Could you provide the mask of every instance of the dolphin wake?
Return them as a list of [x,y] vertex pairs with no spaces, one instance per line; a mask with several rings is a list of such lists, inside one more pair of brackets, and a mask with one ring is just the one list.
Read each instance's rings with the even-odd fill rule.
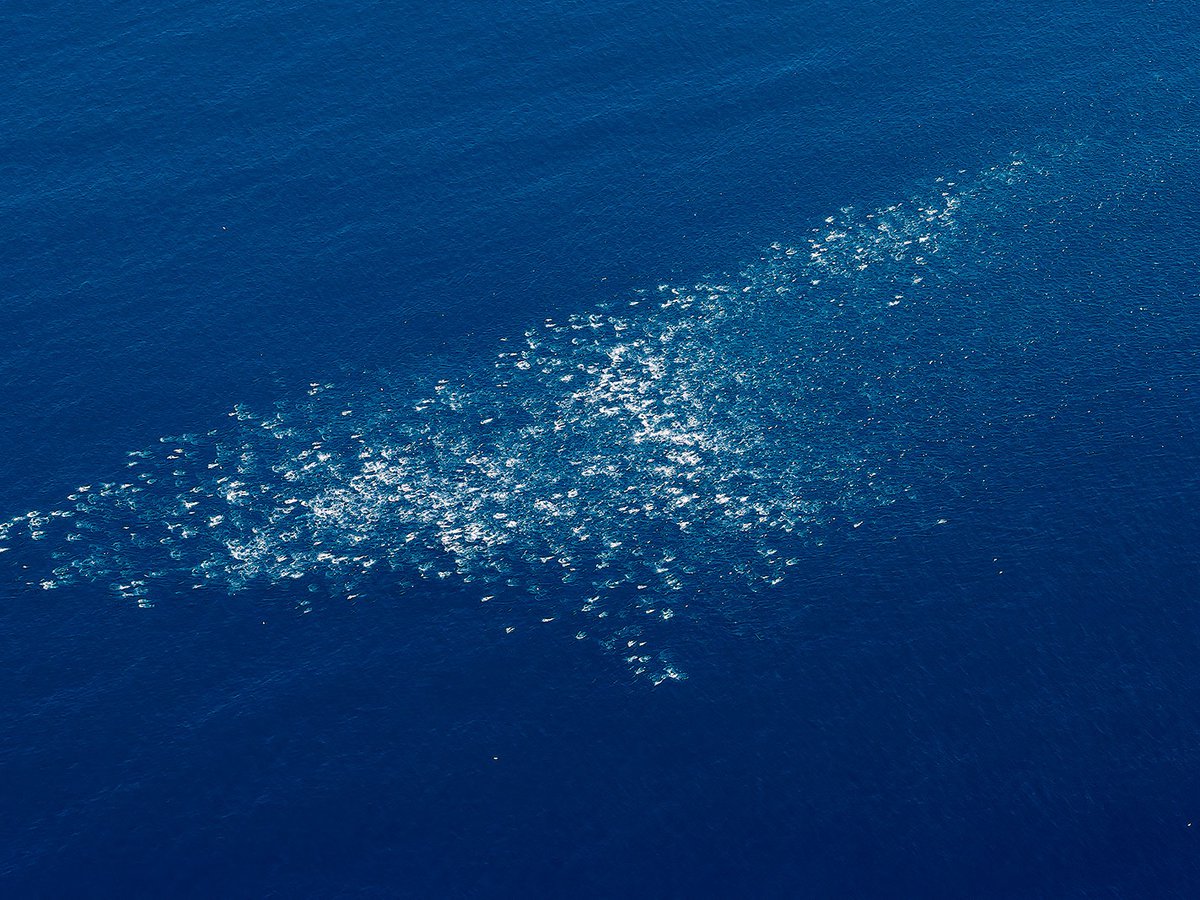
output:
[[24,512],[0,523],[0,557],[32,589],[83,583],[110,585],[115,595],[146,607],[195,589],[234,593],[268,583],[307,583],[307,598],[396,596],[432,580],[475,586],[484,602],[503,594],[527,598],[530,623],[566,622],[569,637],[600,641],[655,683],[684,677],[659,626],[677,616],[698,617],[696,594],[768,589],[840,530],[858,526],[882,506],[917,495],[926,472],[920,449],[935,439],[948,400],[939,385],[955,377],[938,326],[958,267],[981,255],[989,203],[1043,173],[1016,157],[981,173],[940,179],[918,197],[865,212],[847,208],[830,217],[797,246],[774,244],[739,275],[684,287],[661,284],[603,308],[546,321],[499,343],[497,357],[414,395],[384,376],[349,384],[312,384],[307,395],[265,412],[239,406],[207,433],[165,437],[152,447],[131,452],[121,473],[77,487],[54,509]]

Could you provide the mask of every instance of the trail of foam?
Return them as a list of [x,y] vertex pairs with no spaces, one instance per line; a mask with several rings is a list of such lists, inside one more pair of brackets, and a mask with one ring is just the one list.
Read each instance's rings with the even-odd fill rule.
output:
[[110,583],[118,595],[145,606],[190,588],[237,592],[254,585],[293,580],[351,598],[443,580],[479,584],[481,600],[514,591],[528,597],[534,621],[566,620],[574,637],[598,639],[655,682],[682,677],[665,646],[648,646],[649,622],[663,623],[692,607],[696,590],[757,589],[777,584],[803,551],[910,491],[912,424],[935,417],[939,400],[928,381],[928,349],[916,339],[939,296],[925,280],[950,272],[943,259],[961,240],[961,210],[1024,177],[1020,158],[971,178],[969,186],[941,178],[927,196],[861,214],[848,208],[829,218],[798,248],[777,244],[734,279],[682,288],[663,284],[607,309],[546,322],[502,343],[496,360],[413,399],[385,379],[351,385],[312,385],[308,397],[263,414],[240,406],[208,434],[162,438],[158,446],[130,454],[123,477],[80,487],[57,509],[20,514],[0,525],[0,554],[13,550],[24,582],[47,590],[75,582]]

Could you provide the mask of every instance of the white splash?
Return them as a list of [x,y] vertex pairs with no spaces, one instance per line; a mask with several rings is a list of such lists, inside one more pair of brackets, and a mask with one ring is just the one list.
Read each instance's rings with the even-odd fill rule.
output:
[[1019,177],[1020,159],[961,184],[940,178],[928,196],[860,214],[849,208],[827,219],[800,248],[777,244],[737,277],[685,287],[661,285],[609,308],[546,321],[478,369],[431,385],[425,397],[405,394],[386,378],[352,385],[310,384],[303,397],[265,413],[235,405],[227,422],[203,435],[164,436],[157,447],[130,453],[122,477],[78,487],[57,510],[24,512],[0,524],[0,553],[22,544],[20,578],[44,591],[75,582],[109,583],[118,596],[143,605],[200,587],[232,592],[268,582],[306,581],[331,594],[357,598],[414,589],[424,582],[478,583],[484,602],[505,591],[530,598],[528,624],[560,628],[569,639],[598,640],[655,683],[685,678],[666,646],[647,647],[649,629],[691,616],[697,588],[769,589],[824,535],[870,522],[872,512],[909,491],[910,422],[935,415],[939,399],[928,384],[929,349],[910,339],[939,297],[924,281],[961,237],[960,214],[982,195]]

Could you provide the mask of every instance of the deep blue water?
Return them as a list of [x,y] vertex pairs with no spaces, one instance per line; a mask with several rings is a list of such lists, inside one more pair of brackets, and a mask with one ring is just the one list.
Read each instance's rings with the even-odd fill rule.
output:
[[440,896],[1189,897],[1200,877],[1200,514],[1200,197],[1200,7],[1186,2],[788,2],[402,5],[210,2],[9,5],[0,39],[10,78],[0,97],[0,417],[0,663],[0,880],[6,896]]

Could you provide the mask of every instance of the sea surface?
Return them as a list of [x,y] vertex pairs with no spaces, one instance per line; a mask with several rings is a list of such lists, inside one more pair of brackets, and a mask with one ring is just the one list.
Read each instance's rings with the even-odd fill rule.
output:
[[451,3],[52,0],[0,10],[0,476],[0,890],[5,897],[1195,897],[1200,874],[1200,4],[1178,0],[919,0]]

